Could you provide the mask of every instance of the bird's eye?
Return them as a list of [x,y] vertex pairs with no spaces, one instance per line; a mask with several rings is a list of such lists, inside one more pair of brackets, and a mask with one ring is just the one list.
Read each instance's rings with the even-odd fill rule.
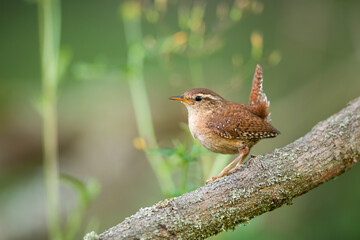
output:
[[202,96],[196,96],[195,100],[197,101],[201,101],[202,100]]

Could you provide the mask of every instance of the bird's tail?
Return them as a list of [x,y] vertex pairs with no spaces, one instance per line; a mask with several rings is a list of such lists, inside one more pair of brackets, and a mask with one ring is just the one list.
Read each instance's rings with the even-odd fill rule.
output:
[[259,64],[258,66],[257,64],[253,79],[252,87],[249,99],[249,104],[255,108],[260,114],[263,118],[269,122],[270,122],[270,116],[269,107],[270,103],[267,99],[266,95],[263,91],[262,82],[263,84],[263,73],[262,69]]

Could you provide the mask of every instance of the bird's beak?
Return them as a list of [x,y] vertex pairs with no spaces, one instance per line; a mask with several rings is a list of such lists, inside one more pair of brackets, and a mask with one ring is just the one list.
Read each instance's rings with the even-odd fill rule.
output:
[[184,98],[184,96],[175,96],[168,98],[171,100],[175,100],[180,101],[191,105],[195,104],[193,102],[189,100]]

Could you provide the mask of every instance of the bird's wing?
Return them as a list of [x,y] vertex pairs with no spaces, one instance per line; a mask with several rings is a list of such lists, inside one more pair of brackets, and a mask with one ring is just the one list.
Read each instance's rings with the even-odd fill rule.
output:
[[255,139],[268,138],[275,137],[281,133],[276,129],[269,123],[256,115],[244,109],[240,113],[235,111],[226,111],[228,112],[220,117],[222,118],[213,118],[209,120],[207,124],[208,128],[212,130],[216,134],[222,137],[229,139]]

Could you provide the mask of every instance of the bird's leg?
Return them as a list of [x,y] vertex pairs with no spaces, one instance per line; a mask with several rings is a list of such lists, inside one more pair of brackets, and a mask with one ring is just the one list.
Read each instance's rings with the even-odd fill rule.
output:
[[238,158],[240,158],[240,160],[235,167],[228,172],[228,173],[232,173],[240,169],[242,164],[249,152],[249,147],[245,146],[247,147],[242,148],[241,150],[239,149],[240,156],[239,154]]
[[[211,177],[211,179],[209,179],[205,182],[208,183],[224,176],[237,170],[233,170],[238,167],[239,170],[240,166],[246,157],[249,152],[249,148],[247,147],[244,148],[241,148],[241,151],[239,148],[239,156],[235,158],[232,162],[223,169],[219,175]],[[237,161],[238,163],[232,170],[231,168]]]
[[238,157],[234,159],[231,163],[224,168],[219,175],[215,176],[212,176],[211,179],[209,179],[205,182],[208,183],[224,176],[228,174],[229,172],[229,171],[234,164],[239,161],[239,157],[241,156],[238,156]]

